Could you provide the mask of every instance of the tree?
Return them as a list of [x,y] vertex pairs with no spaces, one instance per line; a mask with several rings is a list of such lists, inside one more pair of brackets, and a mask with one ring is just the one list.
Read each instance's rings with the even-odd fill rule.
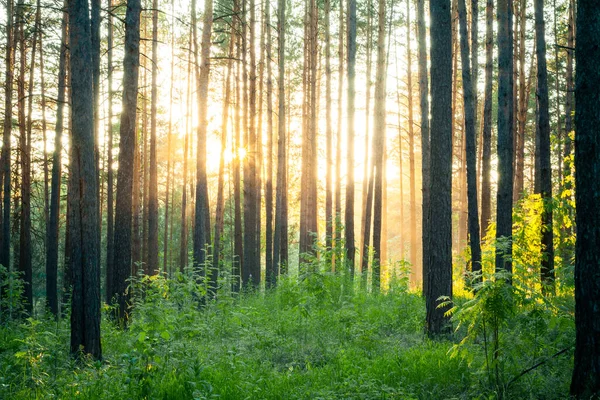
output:
[[437,300],[442,296],[452,296],[452,222],[451,207],[452,161],[452,117],[450,105],[452,100],[452,44],[450,6],[450,0],[432,0],[430,4],[431,20],[430,34],[431,38],[430,58],[431,62],[431,97],[432,101],[431,142],[431,168],[429,220],[435,223],[435,230],[431,225],[429,235],[429,270],[426,279],[426,324],[428,335],[436,335],[447,331],[448,317],[444,315],[447,309],[438,307]]
[[278,0],[278,18],[277,22],[278,40],[278,130],[277,177],[275,225],[274,236],[274,275],[283,274],[287,271],[288,253],[287,196],[287,168],[286,145],[286,118],[285,95],[285,56],[286,0]]
[[150,276],[156,274],[159,268],[158,263],[158,188],[157,165],[157,116],[158,110],[157,106],[158,96],[157,84],[158,66],[158,0],[153,0],[152,23],[152,44],[151,111],[150,153],[149,162],[149,176],[148,225],[147,267]]
[[[197,42],[195,0],[192,0],[192,25],[194,46],[195,70],[197,88],[198,116],[196,166],[196,193],[195,216],[193,247],[194,266],[198,274],[209,277],[205,269],[206,253],[206,247],[210,242],[210,216],[206,170],[206,155],[208,95],[210,68],[210,55],[213,14],[213,0],[205,0],[204,9],[201,51]],[[197,58],[200,49],[200,60]]]
[[375,102],[374,107],[375,111],[373,140],[374,174],[374,194],[373,239],[374,256],[372,270],[372,280],[373,290],[378,291],[381,285],[380,280],[382,229],[383,188],[385,135],[386,131],[386,49],[385,45],[386,35],[386,13],[385,0],[378,0],[378,28],[377,51],[376,81],[375,88]]
[[347,105],[347,143],[346,166],[347,171],[346,192],[345,223],[345,242],[346,268],[350,279],[353,280],[355,259],[354,216],[354,144],[355,130],[354,126],[355,114],[355,75],[356,53],[356,0],[347,0],[347,57],[346,61],[347,65],[348,94]]
[[124,323],[127,317],[128,298],[126,293],[127,281],[131,274],[132,260],[132,205],[134,165],[134,158],[136,143],[136,115],[139,65],[140,20],[141,4],[140,0],[128,0],[125,21],[125,54],[123,62],[123,104],[120,125],[120,138],[118,164],[114,243],[114,273],[109,296],[118,306],[116,317]]
[[513,0],[498,0],[497,7],[498,33],[498,146],[498,181],[497,204],[497,218],[496,239],[508,241],[502,249],[498,247],[496,253],[496,269],[503,269],[512,274],[512,264],[511,260],[512,248],[512,210],[513,188],[513,107],[514,103],[513,88],[513,58],[512,7]]
[[409,158],[410,184],[410,236],[411,240],[410,251],[410,260],[413,265],[417,265],[417,225],[416,202],[416,186],[415,153],[415,136],[414,129],[413,106],[412,62],[411,39],[411,35],[412,31],[410,15],[410,0],[407,0],[407,80],[408,122]]
[[550,293],[554,291],[554,255],[551,198],[552,200],[552,181],[551,156],[548,80],[546,62],[546,48],[544,14],[544,0],[534,0],[537,66],[537,93],[538,105],[536,137],[536,167],[535,192],[540,194],[544,203],[541,228],[541,238],[543,255],[541,265],[541,279],[544,286]]
[[491,160],[492,118],[492,111],[493,61],[493,0],[487,0],[486,11],[486,42],[485,51],[486,55],[485,74],[484,103],[482,140],[482,169],[481,174],[482,178],[481,189],[481,234],[485,237],[491,218]]
[[71,89],[71,147],[70,182],[68,195],[72,212],[70,222],[70,228],[72,244],[70,257],[73,284],[71,322],[71,353],[76,355],[81,352],[89,354],[95,359],[102,359],[100,335],[100,281],[99,248],[97,240],[98,228],[98,208],[97,183],[98,175],[94,153],[93,81],[92,72],[90,68],[92,49],[90,26],[89,7],[87,0],[71,0],[69,4],[69,28]]
[[[331,251],[332,247],[334,218],[333,209],[333,182],[332,178],[333,168],[333,137],[332,114],[332,88],[331,83],[332,79],[331,56],[331,39],[330,28],[331,0],[325,0],[324,8],[325,44],[325,67],[326,83],[325,94],[326,130],[325,134],[326,138],[326,168],[325,221],[326,225],[325,240],[326,250]],[[329,257],[328,264],[332,261]]]
[[417,26],[418,48],[419,87],[420,97],[420,123],[421,143],[422,163],[421,167],[422,177],[422,265],[423,293],[426,293],[426,289],[428,272],[430,268],[429,261],[429,235],[430,229],[429,225],[430,193],[430,144],[429,105],[429,88],[427,58],[425,13],[425,0],[417,0]]
[[600,273],[600,248],[597,243],[600,238],[600,216],[597,209],[600,199],[600,154],[598,150],[600,139],[598,128],[600,124],[597,101],[600,96],[600,71],[597,66],[600,61],[600,54],[597,50],[600,45],[600,9],[595,1],[587,0],[578,0],[577,5],[577,14],[576,27],[577,45],[575,51],[576,71],[575,101],[577,105],[577,111],[575,115],[575,183],[577,188],[575,195],[577,212],[576,217],[577,236],[575,262],[575,315],[576,337],[574,368],[570,390],[572,395],[580,399],[588,399],[600,395],[600,332],[597,325],[600,318],[600,280],[596,278]]
[[315,0],[307,0],[307,10],[305,54],[304,76],[305,86],[304,94],[305,100],[305,109],[303,121],[302,150],[302,178],[300,230],[300,263],[306,261],[304,255],[313,251],[314,236],[317,232],[317,179],[316,175],[317,167],[317,106],[316,102],[317,92],[317,67],[318,13],[318,9]]
[[472,272],[481,271],[481,251],[480,240],[477,187],[476,154],[476,110],[473,77],[471,68],[470,51],[467,33],[467,16],[465,0],[458,0],[458,5],[460,28],[460,42],[462,66],[463,93],[465,116],[466,162],[467,175],[468,221],[469,240],[471,252],[471,260]]
[[55,140],[54,149],[52,157],[52,174],[51,189],[49,222],[47,230],[46,265],[46,290],[47,302],[51,312],[55,315],[58,315],[58,293],[57,293],[59,224],[61,179],[62,167],[61,155],[62,149],[62,138],[64,118],[65,88],[66,90],[66,62],[68,54],[67,41],[68,12],[63,12],[61,28],[61,43],[59,59],[57,107],[55,131]]
[[273,259],[273,195],[273,94],[272,57],[272,36],[270,2],[265,3],[264,19],[265,18],[264,24],[266,32],[266,67],[267,80],[266,84],[267,100],[267,166],[265,186],[265,206],[266,218],[265,225],[266,255],[265,259],[266,281],[267,287],[275,287],[277,277]]
[[[14,47],[13,40],[13,0],[7,0],[6,5],[6,31],[5,84],[5,101],[2,146],[2,150],[0,156],[0,179],[2,194],[2,212],[0,218],[0,264],[8,270],[10,269],[10,243],[11,231],[10,227],[11,181],[11,143],[12,121],[12,100],[13,78]],[[4,294],[0,288],[0,298],[4,297]],[[0,318],[3,311],[0,307]]]

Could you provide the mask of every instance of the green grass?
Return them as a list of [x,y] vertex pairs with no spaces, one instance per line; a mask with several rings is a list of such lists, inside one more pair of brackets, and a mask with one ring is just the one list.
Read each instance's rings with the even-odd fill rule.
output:
[[[500,389],[489,382],[484,368],[482,345],[476,342],[465,346],[453,356],[451,349],[465,335],[460,331],[443,340],[430,341],[423,333],[424,301],[419,295],[400,290],[384,294],[369,294],[356,290],[352,296],[345,295],[341,288],[340,279],[329,275],[318,275],[305,282],[284,281],[277,290],[259,294],[247,294],[236,300],[226,296],[200,310],[192,299],[189,283],[154,279],[142,301],[138,299],[129,330],[119,330],[107,319],[102,324],[104,361],[76,363],[68,355],[68,319],[58,322],[42,318],[0,327],[0,399],[34,399],[38,398],[75,399],[439,399],[511,398],[520,399],[552,399],[567,398],[573,354],[554,358],[508,387]],[[561,344],[570,342],[573,331],[572,322],[548,313],[547,320],[558,319],[559,323],[548,323],[535,338],[537,355],[530,352],[533,341],[518,317],[505,328],[503,339],[505,362],[502,366],[504,382]]]

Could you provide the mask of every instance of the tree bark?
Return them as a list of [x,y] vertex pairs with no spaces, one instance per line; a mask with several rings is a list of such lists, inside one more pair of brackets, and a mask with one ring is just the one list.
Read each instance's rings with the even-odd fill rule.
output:
[[347,117],[347,143],[346,166],[347,171],[346,192],[345,223],[345,260],[348,277],[351,282],[354,278],[355,250],[354,223],[354,143],[355,131],[354,127],[355,113],[355,74],[356,52],[356,0],[347,0],[347,78],[348,82]]
[[492,147],[491,145],[492,135],[493,69],[493,11],[494,5],[493,0],[487,0],[486,9],[486,54],[485,77],[483,125],[482,146],[483,147],[482,154],[481,213],[481,237],[485,236],[489,227],[491,216],[491,159]]
[[276,208],[275,220],[274,243],[274,272],[276,275],[283,274],[287,271],[288,253],[287,206],[287,169],[286,146],[286,118],[285,95],[285,38],[286,16],[286,0],[278,0],[278,19],[277,23],[278,37],[278,142],[277,169]]
[[372,267],[372,286],[374,291],[379,291],[381,284],[381,264],[383,200],[384,155],[386,126],[386,50],[385,46],[386,34],[386,13],[385,0],[378,0],[378,29],[377,52],[377,59],[374,110],[375,108],[373,143],[373,153],[375,170],[374,183],[374,194],[373,239],[374,257]]
[[429,92],[429,87],[426,38],[427,29],[425,19],[425,0],[417,0],[417,25],[418,47],[419,88],[420,96],[420,122],[422,162],[421,166],[422,178],[422,267],[422,272],[421,276],[423,284],[423,294],[427,293],[427,279],[430,268],[429,259],[429,243],[430,225],[429,221],[430,199],[431,166],[430,155]]
[[[59,59],[58,76],[57,110],[56,117],[54,147],[52,158],[52,174],[50,200],[49,222],[47,230],[46,269],[46,289],[47,303],[50,310],[56,317],[58,314],[58,255],[59,231],[60,197],[62,178],[62,163],[61,159],[62,145],[62,138],[64,119],[65,91],[66,85],[66,60],[68,55],[67,38],[68,14],[65,10],[63,13],[61,27],[61,43]],[[65,0],[65,9],[68,3]]]
[[96,166],[94,143],[93,74],[89,66],[92,61],[92,43],[90,30],[89,8],[87,0],[74,0],[69,2],[69,16],[71,91],[72,112],[71,117],[72,122],[71,139],[72,152],[69,193],[70,203],[73,208],[71,223],[71,260],[73,283],[71,322],[71,353],[78,356],[81,352],[89,354],[95,359],[102,359],[100,335],[100,281],[99,248],[97,240],[99,226],[97,185],[98,173]]
[[579,399],[589,399],[600,395],[600,331],[597,326],[600,319],[600,281],[598,277],[600,273],[600,216],[597,207],[600,201],[600,153],[598,149],[600,142],[598,127],[600,123],[600,115],[597,100],[600,96],[600,54],[597,50],[600,45],[600,9],[595,1],[587,0],[578,0],[577,5],[577,16],[576,27],[577,45],[575,50],[576,64],[575,101],[577,105],[577,111],[575,115],[575,150],[576,220],[577,234],[575,264],[575,316],[576,338],[573,375],[570,390],[571,394]]
[[471,268],[472,272],[481,271],[481,254],[478,207],[476,157],[476,114],[474,90],[475,86],[472,81],[470,53],[467,28],[467,16],[465,0],[458,0],[458,5],[460,28],[460,38],[462,70],[464,107],[465,113],[466,164],[467,174],[468,227],[469,235],[469,241],[471,252]]
[[141,2],[137,0],[128,0],[125,21],[125,55],[123,63],[123,106],[121,114],[119,154],[118,163],[114,242],[114,280],[110,287],[111,291],[110,296],[118,307],[116,316],[122,323],[126,322],[128,311],[127,279],[131,276],[132,268],[132,195],[133,185],[134,163],[134,158],[136,143],[136,117],[138,82]]
[[512,26],[513,22],[512,9],[513,0],[498,0],[497,10],[498,28],[498,149],[498,181],[497,204],[497,221],[496,238],[507,241],[502,248],[496,247],[496,270],[503,269],[512,274],[512,210],[513,188],[513,104],[514,100],[513,93],[513,37]]
[[538,105],[536,139],[537,155],[536,168],[536,178],[535,191],[541,195],[544,205],[542,213],[541,236],[542,249],[543,253],[541,265],[541,279],[543,286],[543,291],[549,294],[554,292],[554,256],[552,216],[552,181],[551,158],[550,128],[548,82],[546,59],[546,48],[544,14],[544,0],[534,0],[535,10],[535,25],[537,68],[537,97]]
[[[206,248],[210,243],[210,216],[206,167],[206,151],[208,116],[208,92],[209,84],[211,39],[213,16],[213,0],[205,0],[204,8],[201,51],[197,42],[195,0],[193,0],[192,7],[194,54],[196,65],[195,71],[197,82],[198,117],[196,161],[196,194],[193,250],[195,271],[200,276],[204,276],[210,279],[211,274],[206,269]],[[199,61],[198,57],[199,49],[201,52]]]
[[158,64],[158,0],[153,0],[152,23],[152,44],[151,97],[151,121],[150,144],[149,167],[148,219],[148,245],[146,249],[147,253],[147,270],[150,275],[155,275],[159,270],[158,259],[158,189],[157,164],[157,116],[158,110],[157,103],[158,91],[157,86]]
[[452,177],[452,117],[450,105],[452,100],[452,28],[449,0],[432,0],[430,4],[431,16],[431,46],[430,50],[431,66],[431,94],[432,102],[430,208],[429,213],[430,221],[435,221],[435,229],[431,229],[429,235],[429,261],[430,269],[427,276],[426,295],[426,323],[428,335],[433,336],[448,331],[448,317],[444,315],[447,308],[439,308],[437,299],[441,296],[452,296],[452,209],[451,205]]

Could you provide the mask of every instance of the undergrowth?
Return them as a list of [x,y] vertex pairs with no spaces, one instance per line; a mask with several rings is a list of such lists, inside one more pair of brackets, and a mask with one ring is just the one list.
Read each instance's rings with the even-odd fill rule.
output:
[[[63,399],[451,399],[478,399],[511,398],[553,399],[566,397],[572,363],[570,354],[553,358],[510,384],[501,386],[490,380],[485,360],[492,357],[483,350],[483,339],[479,331],[465,328],[470,320],[475,326],[481,322],[474,309],[457,312],[458,331],[443,340],[430,341],[423,333],[424,305],[422,297],[401,286],[382,294],[368,293],[357,288],[350,295],[342,289],[345,281],[335,274],[315,272],[305,279],[284,278],[276,289],[262,293],[247,293],[235,298],[224,296],[200,308],[191,293],[196,281],[182,274],[170,280],[160,276],[144,278],[144,295],[136,298],[129,329],[121,330],[105,317],[102,326],[103,361],[73,361],[68,354],[69,343],[68,316],[57,323],[53,318],[29,319],[0,327],[0,399],[58,398]],[[513,302],[498,326],[500,338],[497,366],[504,382],[572,340],[573,330],[572,321],[540,303],[538,307],[527,306],[527,315],[516,311],[524,305]],[[474,299],[455,299],[457,309],[473,306]],[[480,293],[495,293],[493,287]]]

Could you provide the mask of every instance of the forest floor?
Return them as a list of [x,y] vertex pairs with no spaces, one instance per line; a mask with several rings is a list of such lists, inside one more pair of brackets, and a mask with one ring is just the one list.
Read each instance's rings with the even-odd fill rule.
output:
[[[498,358],[485,363],[485,347],[491,344],[480,338],[459,346],[467,331],[463,327],[442,340],[430,340],[423,332],[425,308],[422,296],[396,288],[385,294],[372,294],[357,289],[350,295],[344,293],[338,277],[318,274],[305,282],[283,281],[276,290],[260,294],[247,294],[237,299],[226,297],[199,310],[193,295],[194,284],[182,278],[172,281],[156,278],[148,285],[143,298],[137,300],[128,330],[121,330],[106,318],[102,325],[103,361],[74,361],[68,354],[69,343],[68,318],[56,322],[50,318],[29,319],[0,327],[0,399],[291,399],[554,399],[567,398],[572,364],[572,351],[554,358],[549,357],[573,339],[572,320],[545,313],[531,328],[532,315],[519,322],[516,315],[500,326]],[[516,375],[540,361],[547,360],[541,366],[511,382]]]

